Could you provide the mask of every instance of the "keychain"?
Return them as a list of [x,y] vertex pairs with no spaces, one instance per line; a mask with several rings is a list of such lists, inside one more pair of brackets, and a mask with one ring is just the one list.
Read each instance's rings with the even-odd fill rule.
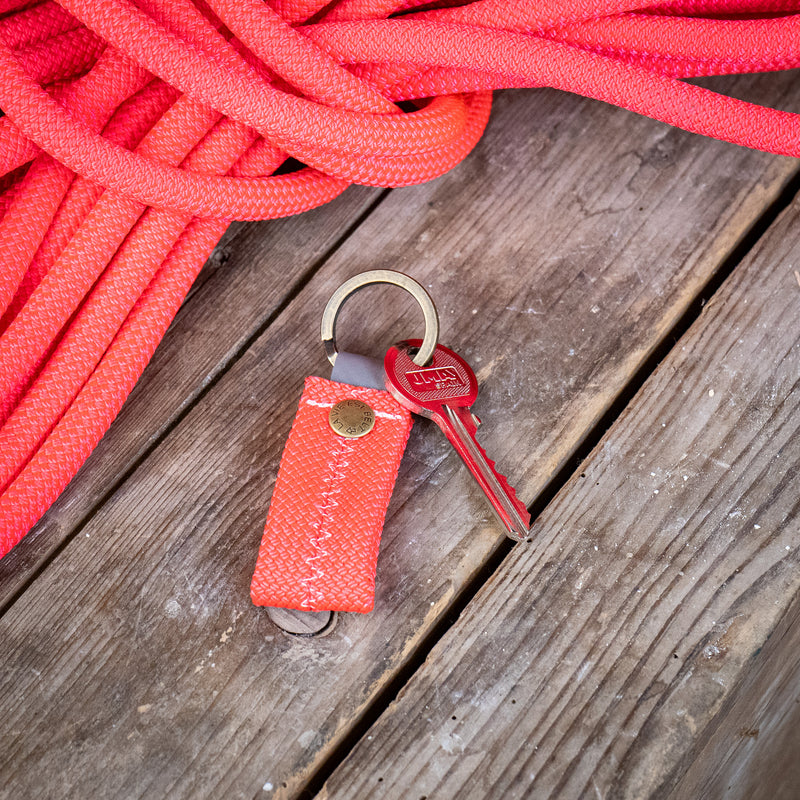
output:
[[[388,270],[373,270],[350,278],[332,295],[323,314],[321,336],[333,368],[330,381],[316,376],[307,378],[281,462],[250,592],[254,604],[311,611],[370,611],[374,603],[374,577],[383,522],[411,426],[411,412],[428,417],[440,427],[472,473],[510,537],[518,541],[528,534],[530,515],[504,477],[498,473],[475,437],[480,420],[469,410],[477,396],[477,379],[468,364],[452,351],[438,343],[438,316],[433,301],[422,286],[404,274]],[[362,288],[378,283],[392,284],[408,291],[421,306],[425,322],[424,338],[404,341],[390,347],[383,362],[350,353],[337,352],[334,327],[343,302]]]

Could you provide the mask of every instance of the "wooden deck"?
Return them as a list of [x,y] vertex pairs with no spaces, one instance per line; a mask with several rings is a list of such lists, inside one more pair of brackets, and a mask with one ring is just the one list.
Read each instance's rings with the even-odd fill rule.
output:
[[[798,162],[699,138],[604,105],[544,90],[500,94],[485,138],[463,165],[432,184],[398,191],[352,189],[328,207],[285,221],[234,225],[217,249],[117,422],[57,504],[0,566],[2,692],[0,696],[0,797],[7,798],[515,798],[797,798],[800,781],[800,521],[800,215]],[[277,468],[305,375],[329,373],[318,334],[321,311],[334,288],[352,274],[374,268],[398,268],[429,286],[441,313],[441,341],[460,352],[479,373],[481,441],[536,516],[530,543],[510,544],[465,469],[433,424],[416,422],[389,510],[379,562],[376,608],[370,615],[342,614],[325,636],[289,636],[249,600],[249,584]],[[377,356],[389,342],[419,333],[420,314],[393,289],[374,289],[348,304],[338,326],[344,347]],[[726,91],[800,111],[796,74],[720,81]]]

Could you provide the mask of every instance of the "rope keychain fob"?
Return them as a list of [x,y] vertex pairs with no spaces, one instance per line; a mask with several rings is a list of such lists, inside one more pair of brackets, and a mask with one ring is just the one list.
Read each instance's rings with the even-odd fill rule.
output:
[[282,457],[251,586],[251,596],[255,604],[308,611],[371,611],[374,601],[374,577],[383,522],[412,423],[410,412],[399,404],[385,388],[381,361],[336,351],[335,323],[343,303],[361,288],[378,283],[394,284],[408,291],[421,306],[425,320],[425,347],[428,359],[438,339],[438,317],[432,299],[420,285],[406,276],[389,270],[376,270],[353,277],[335,291],[324,310],[321,329],[322,339],[333,368],[330,380],[308,376]]
[[[443,431],[474,476],[509,535],[516,540],[526,537],[531,517],[503,475],[499,474],[475,438],[479,420],[469,409],[477,397],[477,381],[471,368],[458,355],[438,343],[438,314],[428,292],[409,277],[390,270],[375,270],[358,275],[343,284],[332,296],[323,314],[322,337],[333,371],[330,380],[308,377],[282,458],[251,587],[254,604],[311,611],[370,611],[374,603],[374,577],[383,522],[410,429],[412,412],[431,418]],[[358,290],[376,283],[389,283],[405,289],[418,301],[425,317],[425,338],[400,342],[389,349],[383,362],[336,351],[335,322],[343,302]]]

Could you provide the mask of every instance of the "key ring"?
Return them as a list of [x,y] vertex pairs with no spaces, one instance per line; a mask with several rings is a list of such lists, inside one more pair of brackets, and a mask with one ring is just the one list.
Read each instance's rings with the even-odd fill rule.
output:
[[369,285],[385,283],[397,286],[407,291],[417,302],[422,310],[425,323],[425,331],[421,346],[412,361],[419,366],[423,366],[429,362],[438,343],[439,327],[438,315],[434,304],[429,294],[417,281],[402,273],[391,270],[370,270],[357,275],[344,282],[333,294],[327,304],[323,313],[321,327],[321,336],[329,361],[334,365],[338,352],[335,339],[335,324],[342,305],[352,295]]

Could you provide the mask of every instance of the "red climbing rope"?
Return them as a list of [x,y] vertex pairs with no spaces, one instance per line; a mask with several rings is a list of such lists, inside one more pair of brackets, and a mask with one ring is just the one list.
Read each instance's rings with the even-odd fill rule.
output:
[[[800,117],[720,95],[682,80],[693,76],[788,69],[800,66],[800,0],[481,0],[451,7],[419,0],[128,0],[0,0],[0,221],[0,556],[12,548],[58,496],[112,422],[230,219],[266,219],[298,213],[332,200],[351,183],[396,187],[430,180],[452,168],[472,150],[488,121],[493,88],[548,86],[599,99],[686,129],[777,154],[800,156]],[[290,156],[306,166],[292,173],[272,174]]]

